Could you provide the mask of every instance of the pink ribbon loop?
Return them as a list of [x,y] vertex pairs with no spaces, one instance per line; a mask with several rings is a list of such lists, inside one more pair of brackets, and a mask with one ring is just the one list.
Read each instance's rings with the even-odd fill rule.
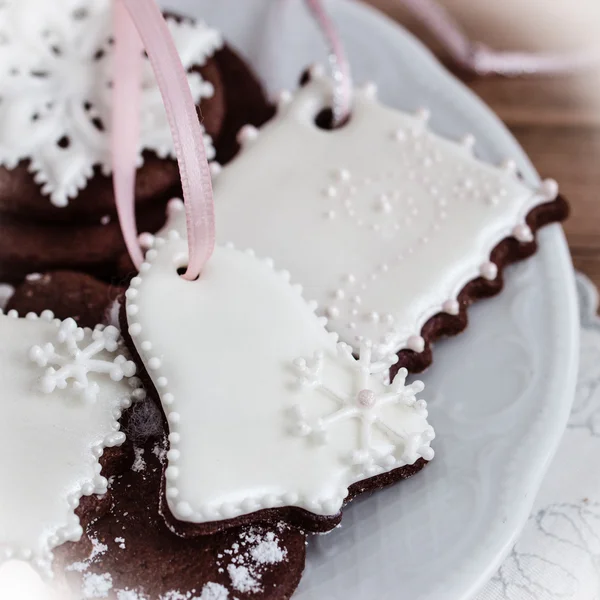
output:
[[142,63],[141,50],[145,49],[155,74],[165,107],[171,131],[180,172],[186,212],[189,258],[188,266],[183,278],[195,280],[214,251],[215,239],[215,223],[211,176],[203,140],[203,135],[185,71],[165,20],[154,0],[115,0],[115,63],[113,119],[113,184],[118,213],[127,248],[135,265],[139,268],[143,258],[137,237],[135,218],[135,179],[137,150],[139,137],[140,81]]
[[561,74],[592,67],[600,63],[600,55],[594,52],[554,53],[514,52],[504,52],[496,51],[480,43],[473,42],[464,33],[459,25],[446,9],[434,0],[400,0],[403,5],[414,14],[445,48],[455,62],[462,67],[479,75],[495,75],[514,76],[529,74]]
[[333,78],[335,83],[333,105],[333,126],[337,127],[343,124],[350,116],[352,105],[352,79],[350,67],[343,45],[334,25],[323,7],[321,0],[306,0],[306,4],[315,18],[330,48],[330,54],[329,58],[333,73]]

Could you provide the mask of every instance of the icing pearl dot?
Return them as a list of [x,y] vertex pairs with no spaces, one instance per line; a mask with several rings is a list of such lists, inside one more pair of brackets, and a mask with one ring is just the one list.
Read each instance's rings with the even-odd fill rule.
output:
[[532,242],[534,238],[531,230],[529,226],[525,224],[520,224],[515,227],[513,231],[513,236],[520,242],[525,243]]
[[355,308],[351,310],[350,313],[353,316],[357,316],[359,313],[358,309]]
[[454,299],[445,301],[442,307],[443,311],[451,315],[458,315],[460,311],[460,307],[458,301]]
[[348,328],[352,330],[356,329],[356,323],[352,322],[351,322],[349,323],[348,324]]
[[340,289],[339,289],[335,291],[334,296],[335,298],[340,299],[344,299],[345,295],[345,294],[344,290]]
[[142,328],[141,324],[137,323],[133,323],[135,324],[130,325],[129,330],[128,330],[131,336],[134,337],[138,336],[142,332]]
[[144,341],[141,345],[141,349],[147,352],[148,350],[149,352],[152,348],[152,346],[151,342],[147,341]]
[[135,299],[138,295],[139,294],[138,290],[130,288],[126,290],[125,294],[126,298],[131,299]]
[[361,297],[357,295],[357,296],[352,297],[351,302],[355,304],[359,305],[363,302],[362,301]]
[[334,306],[328,306],[325,311],[327,317],[330,318],[334,319],[340,316],[340,311],[338,307]]
[[328,210],[324,215],[327,219],[332,220],[335,218],[336,214],[334,210]]
[[397,142],[405,141],[407,136],[406,137],[406,132],[402,129],[398,129],[393,133],[393,137]]
[[259,133],[257,128],[251,125],[244,125],[240,130],[237,136],[237,140],[240,144],[244,144],[254,140],[258,137]]
[[180,414],[176,412],[170,412],[168,416],[168,421],[173,424],[179,423],[181,418]]
[[277,100],[279,107],[282,107],[287,105],[291,102],[293,97],[291,92],[288,90],[282,90],[278,93]]
[[214,161],[210,163],[209,162],[209,167],[211,176],[213,179],[217,177],[221,172],[222,171],[222,167],[218,162]]
[[376,399],[375,393],[372,390],[364,389],[359,392],[357,396],[357,400],[358,404],[366,408],[372,408],[374,405],[375,407]]
[[481,264],[480,273],[482,277],[488,280],[493,280],[497,277],[498,269],[494,262],[487,262],[482,265]]
[[407,347],[411,350],[415,352],[420,353],[424,351],[425,345],[425,341],[422,336],[418,335],[413,335],[408,338],[407,343]]
[[126,310],[128,315],[133,316],[137,315],[139,311],[139,307],[136,305],[128,305]]
[[155,370],[161,367],[161,363],[160,359],[156,357],[152,357],[148,362],[148,365],[151,370]]
[[374,323],[378,323],[380,319],[380,315],[376,312],[372,311],[374,312],[371,312],[367,313],[366,318],[369,321]]
[[498,196],[494,195],[489,198],[489,203],[492,205],[498,205],[500,201],[500,199]]
[[142,248],[149,248],[153,245],[155,241],[155,237],[151,233],[145,232],[138,235],[138,242]]
[[147,251],[146,256],[146,260],[153,261],[151,260],[155,260],[158,255],[157,251],[153,249],[151,249]]
[[165,471],[165,476],[168,481],[175,481],[179,476],[179,471],[178,467],[173,466],[169,466]]
[[558,183],[553,179],[545,179],[542,184],[540,190],[545,199],[549,201],[555,200],[558,197],[559,189]]
[[429,109],[422,107],[415,112],[415,117],[420,120],[424,122],[430,121],[429,120],[431,116],[431,113]]
[[163,388],[167,386],[168,381],[166,377],[159,377],[157,380],[157,386]]
[[333,186],[328,186],[324,191],[324,195],[328,197],[333,198],[337,196],[337,189]]
[[174,397],[173,394],[169,393],[166,393],[162,398],[163,403],[166,405],[172,405],[174,401]]
[[378,89],[377,85],[373,82],[368,82],[363,85],[362,90],[364,92],[365,96],[371,99],[372,99],[376,98],[378,90]]
[[145,273],[149,271],[151,267],[150,263],[146,262],[143,262],[140,266],[140,272]]
[[342,168],[337,170],[334,174],[334,176],[338,181],[342,182],[346,182],[350,180],[351,176],[350,172],[346,169]]
[[176,506],[176,512],[179,517],[183,518],[187,518],[193,516],[193,511],[189,503],[185,502],[179,502]]
[[354,275],[352,274],[347,274],[344,279],[345,279],[346,282],[351,284],[356,282],[356,279]]
[[138,287],[142,282],[142,279],[138,276],[136,276],[131,279],[130,285],[134,287]]
[[515,160],[509,158],[504,160],[501,164],[501,168],[507,172],[508,173],[514,174],[516,172],[517,168],[517,164]]
[[180,443],[180,434],[177,432],[171,432],[168,437],[168,439],[171,445]]

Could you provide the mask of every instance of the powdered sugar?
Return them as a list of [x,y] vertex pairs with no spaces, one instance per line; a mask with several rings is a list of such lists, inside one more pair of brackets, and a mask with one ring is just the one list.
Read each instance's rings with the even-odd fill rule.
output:
[[114,541],[118,545],[120,549],[125,549],[126,547],[125,539],[122,537],[116,537]]
[[102,575],[90,573],[83,576],[82,595],[85,600],[101,598],[107,598],[110,590],[112,589],[112,577],[109,573],[101,574]]
[[66,571],[73,571],[81,573],[85,572],[98,556],[100,556],[108,550],[108,546],[100,542],[96,537],[90,536],[89,539],[92,545],[92,550],[86,561],[72,563],[66,567]]
[[167,450],[164,444],[160,445],[162,444],[157,443],[153,448],[152,452],[158,459],[161,463],[162,464],[164,464],[167,453]]
[[203,588],[200,596],[198,600],[227,600],[229,596],[228,590],[223,586],[219,584],[215,583],[206,583]]
[[144,448],[134,448],[135,459],[131,468],[133,472],[143,472],[146,468],[146,463],[143,457],[144,453]]
[[235,564],[229,564],[227,570],[233,588],[242,593],[246,593],[250,592],[255,593],[262,591],[260,583],[260,577],[255,576],[253,571],[252,571],[247,567],[242,565],[237,567]]
[[147,600],[147,596],[141,593],[134,590],[130,590],[126,589],[127,590],[121,590],[117,591],[117,600]]
[[273,532],[267,532],[267,533],[250,552],[251,556],[255,562],[261,565],[268,564],[274,564],[282,562],[287,555],[287,551],[279,547],[278,540]]
[[[264,532],[261,528],[253,527],[239,535],[239,541],[233,544],[218,557],[219,572],[223,572],[225,568],[230,579],[233,589],[241,593],[257,593],[262,591],[261,581],[266,565],[272,565],[280,563],[287,558],[287,550],[281,548],[276,533],[272,531]],[[229,562],[226,557],[230,557]],[[225,560],[228,564],[224,564]]]

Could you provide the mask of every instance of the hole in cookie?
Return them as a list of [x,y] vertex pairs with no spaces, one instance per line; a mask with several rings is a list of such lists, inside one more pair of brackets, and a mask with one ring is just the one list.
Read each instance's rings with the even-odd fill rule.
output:
[[92,60],[99,61],[105,56],[105,51],[102,49],[99,49],[94,55]]
[[[177,267],[177,272],[179,276],[181,276],[185,275],[186,272],[188,267],[189,266],[185,265],[178,268]],[[193,280],[195,281],[199,279],[199,276],[198,276]]]
[[347,124],[351,117],[349,117],[339,125],[336,127],[333,126],[333,112],[331,108],[325,108],[318,113],[315,118],[315,125],[319,128],[323,130],[329,130],[329,131],[343,127]]
[[57,141],[57,145],[61,148],[63,149],[67,149],[70,145],[70,140],[67,136],[63,136]]

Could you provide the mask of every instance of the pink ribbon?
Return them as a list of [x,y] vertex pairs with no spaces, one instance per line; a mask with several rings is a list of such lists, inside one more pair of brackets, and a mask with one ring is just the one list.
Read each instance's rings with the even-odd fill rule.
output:
[[154,71],[163,100],[172,134],[180,172],[185,205],[189,254],[188,267],[183,277],[189,280],[197,279],[214,250],[215,238],[215,223],[211,176],[203,140],[203,135],[185,71],[167,25],[155,0],[115,0],[115,68],[113,106],[113,184],[120,222],[127,248],[136,267],[140,268],[143,258],[137,237],[135,218],[135,180],[139,127],[141,60],[141,51],[144,47]]
[[323,7],[321,0],[306,0],[307,5],[314,16],[330,48],[330,54],[329,58],[332,69],[333,78],[335,85],[332,111],[333,115],[333,127],[337,127],[343,124],[350,116],[352,106],[352,80],[349,62],[346,55],[343,44],[331,20]]
[[509,76],[515,76],[527,74],[553,74],[566,73],[591,67],[600,63],[600,55],[592,52],[579,52],[567,54],[556,53],[506,52],[496,51],[480,43],[471,41],[444,7],[434,0],[400,0],[402,4],[414,14],[432,33],[459,65],[480,75],[488,75],[495,74]]

